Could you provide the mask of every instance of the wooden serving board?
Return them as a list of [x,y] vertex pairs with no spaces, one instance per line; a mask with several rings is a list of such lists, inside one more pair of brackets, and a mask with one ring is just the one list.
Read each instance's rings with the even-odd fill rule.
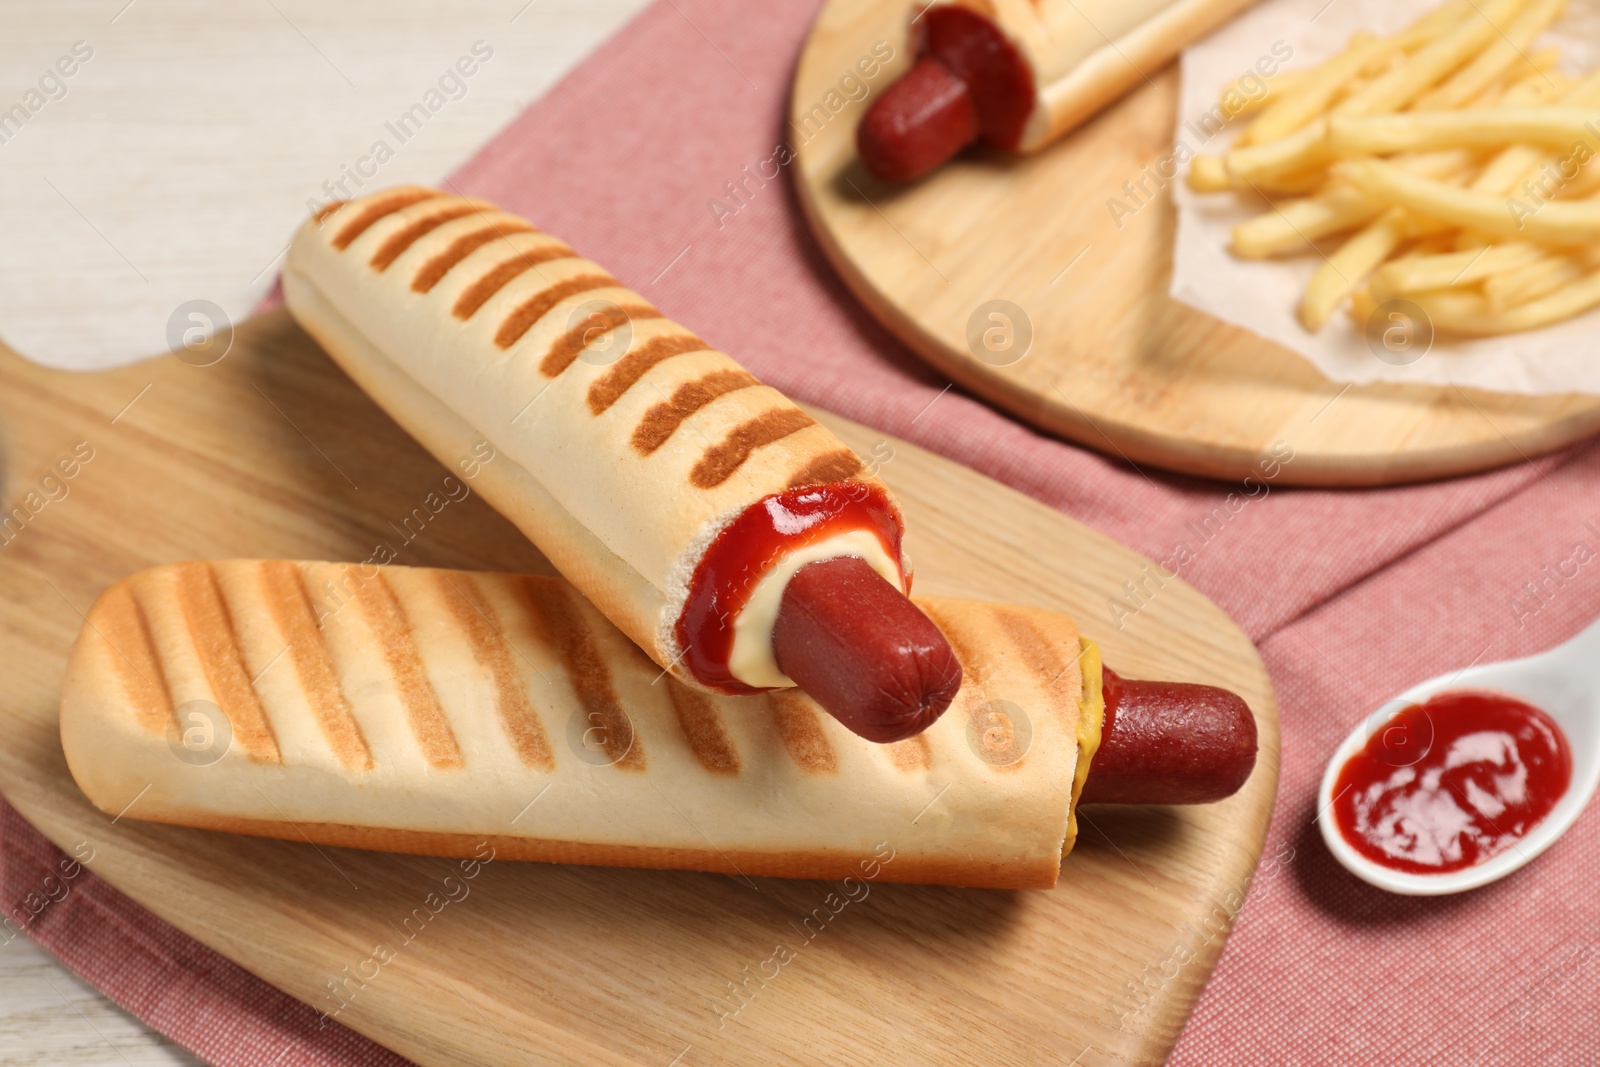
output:
[[[1157,1064],[1171,1046],[1213,966],[1261,851],[1279,768],[1274,696],[1254,647],[1217,607],[1176,580],[1121,632],[1106,623],[1104,601],[1144,561],[1129,550],[967,469],[831,416],[821,416],[862,454],[893,455],[881,469],[908,511],[920,590],[1032,603],[1073,612],[1121,672],[1224,684],[1245,696],[1261,724],[1261,761],[1243,792],[1223,804],[1191,809],[1092,809],[1054,892],[1003,892],[876,884],[809,942],[799,922],[834,889],[826,883],[492,862],[408,944],[396,932],[456,865],[448,860],[311,846],[111,819],[89,806],[69,777],[57,737],[57,701],[65,657],[84,610],[108,583],[146,565],[202,557],[368,558],[379,541],[396,546],[401,564],[548,572],[534,548],[475,496],[450,504],[407,545],[387,521],[408,515],[446,473],[346,379],[281,310],[244,323],[222,362],[197,368],[169,356],[95,376],[46,370],[0,350],[5,506],[46,501],[0,551],[0,663],[6,679],[0,785],[9,801],[62,848],[93,847],[91,869],[165,919],[288,993],[328,1010],[325,982],[365,970],[379,943],[395,951],[337,1019],[423,1064],[991,1063]],[[746,981],[784,943],[795,955],[729,1020],[728,984]],[[65,482],[44,479],[75,448],[93,453]],[[1151,980],[1180,945],[1194,955],[1171,979]]]
[[[910,187],[892,186],[869,176],[855,155],[854,129],[869,100],[851,105],[821,124],[812,112],[839,84],[878,40],[892,43],[897,55],[869,84],[879,93],[909,66],[907,26],[915,0],[827,0],[798,63],[791,104],[800,203],[829,260],[869,310],[923,358],[964,387],[1039,428],[1139,464],[1227,479],[1246,477],[1275,440],[1292,443],[1296,459],[1281,477],[1291,484],[1368,487],[1486,470],[1550,451],[1600,431],[1600,397],[1516,396],[1444,387],[1376,383],[1349,387],[1329,381],[1297,354],[1167,297],[1176,215],[1168,185],[1119,225],[1105,205],[1131,180],[1155,188],[1144,169],[1172,153],[1179,80],[1174,64],[1064,141],[1031,158],[969,153]],[[982,360],[968,343],[969,322],[984,304],[1008,300],[1031,322],[1032,343],[1016,361],[994,366],[1020,350]]]

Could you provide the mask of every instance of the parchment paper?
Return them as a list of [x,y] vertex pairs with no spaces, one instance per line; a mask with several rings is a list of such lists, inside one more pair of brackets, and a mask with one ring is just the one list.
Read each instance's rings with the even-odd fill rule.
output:
[[[1304,286],[1323,259],[1313,252],[1273,260],[1243,260],[1228,251],[1232,226],[1266,209],[1265,203],[1247,203],[1233,192],[1199,194],[1180,181],[1172,185],[1179,215],[1170,293],[1175,299],[1276,342],[1306,357],[1331,380],[1357,383],[1382,380],[1473,386],[1501,392],[1537,394],[1576,392],[1600,394],[1600,312],[1592,312],[1541,330],[1492,338],[1462,339],[1439,335],[1419,359],[1415,348],[1379,358],[1363,330],[1342,307],[1316,335],[1306,332],[1295,315]],[[1194,153],[1218,154],[1249,119],[1243,115],[1230,128],[1207,139],[1200,119],[1215,105],[1222,90],[1264,58],[1293,51],[1280,70],[1306,70],[1341,50],[1355,31],[1395,32],[1436,5],[1434,0],[1269,0],[1183,53],[1179,120],[1174,139]],[[1535,45],[1559,44],[1565,71],[1586,71],[1600,61],[1600,0],[1571,0],[1564,18]]]

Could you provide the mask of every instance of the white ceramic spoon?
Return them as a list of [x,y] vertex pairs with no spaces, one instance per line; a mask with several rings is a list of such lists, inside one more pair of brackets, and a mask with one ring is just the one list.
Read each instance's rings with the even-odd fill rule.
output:
[[[1319,822],[1324,842],[1342,865],[1369,884],[1405,895],[1442,895],[1479,887],[1518,869],[1547,848],[1570,827],[1587,804],[1600,780],[1600,622],[1596,622],[1562,645],[1533,657],[1472,667],[1423,682],[1387,702],[1350,733],[1328,763],[1318,795]],[[1572,777],[1567,791],[1545,818],[1512,847],[1480,864],[1457,871],[1438,874],[1405,873],[1379,865],[1358,852],[1343,838],[1332,810],[1335,783],[1346,761],[1406,706],[1423,703],[1436,693],[1457,689],[1491,690],[1514,696],[1548,713],[1565,733],[1573,756]]]

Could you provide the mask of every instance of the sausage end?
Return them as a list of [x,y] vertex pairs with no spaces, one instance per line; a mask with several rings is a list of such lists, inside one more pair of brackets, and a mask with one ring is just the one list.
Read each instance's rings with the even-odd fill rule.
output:
[[840,557],[807,564],[796,572],[787,584],[773,631],[774,652],[780,669],[817,703],[855,733],[879,744],[902,740],[925,730],[947,709],[961,686],[962,671],[950,646],[933,622],[894,586],[858,557]]
[[1104,672],[1106,707],[1101,744],[1093,759],[1079,803],[1191,804],[1217,802],[1238,792],[1254,769],[1258,745],[1255,719],[1244,700],[1228,690],[1199,684],[1125,680],[1107,667]]
[[901,79],[873,101],[857,130],[857,149],[863,163],[871,174],[886,181],[901,183],[912,181],[935,169],[977,138],[979,130],[978,110],[968,86],[937,59],[925,56]]

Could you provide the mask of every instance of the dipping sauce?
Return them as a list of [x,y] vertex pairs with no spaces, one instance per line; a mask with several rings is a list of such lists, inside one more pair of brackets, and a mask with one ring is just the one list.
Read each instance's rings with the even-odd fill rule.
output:
[[1343,838],[1370,861],[1401,872],[1424,874],[1451,872],[1476,865],[1509,848],[1546,817],[1568,788],[1573,770],[1569,744],[1554,719],[1539,709],[1502,693],[1463,690],[1440,693],[1395,715],[1344,765],[1335,784],[1333,808]]

